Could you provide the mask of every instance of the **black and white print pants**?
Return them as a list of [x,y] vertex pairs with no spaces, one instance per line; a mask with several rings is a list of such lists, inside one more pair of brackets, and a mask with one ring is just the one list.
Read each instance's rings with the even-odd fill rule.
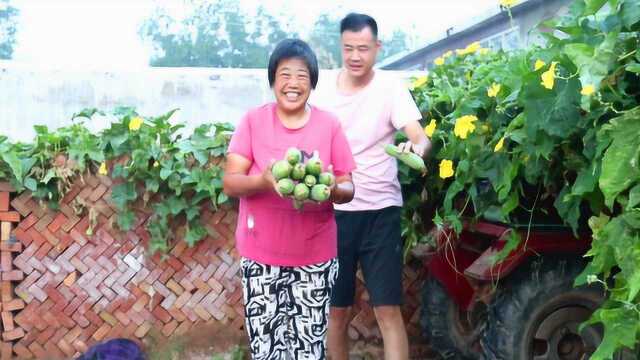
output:
[[241,260],[243,290],[245,305],[245,321],[250,343],[249,346],[253,360],[315,360],[326,359],[326,336],[330,302],[331,289],[337,276],[338,268],[337,258],[318,264],[298,267],[266,265],[244,258]]

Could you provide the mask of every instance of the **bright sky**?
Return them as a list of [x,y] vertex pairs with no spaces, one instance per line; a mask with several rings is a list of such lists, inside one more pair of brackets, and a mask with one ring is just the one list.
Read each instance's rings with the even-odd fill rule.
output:
[[[149,46],[144,44],[138,34],[139,25],[152,11],[157,2],[179,10],[184,0],[10,0],[11,4],[20,10],[17,47],[13,59],[23,62],[61,67],[88,68],[132,68],[146,66],[151,52]],[[393,32],[393,28],[401,28],[415,36],[417,46],[423,45],[426,40],[441,36],[447,28],[467,22],[497,7],[498,0],[290,0],[239,0],[244,9],[250,10],[262,5],[270,12],[291,21],[301,34],[307,32],[319,14],[326,12],[340,16],[350,11],[366,12],[376,18],[382,35]]]

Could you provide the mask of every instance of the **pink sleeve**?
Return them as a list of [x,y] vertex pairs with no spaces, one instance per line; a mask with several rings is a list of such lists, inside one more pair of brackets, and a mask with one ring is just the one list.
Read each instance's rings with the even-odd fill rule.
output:
[[355,161],[352,154],[351,148],[339,122],[336,119],[333,135],[331,149],[331,163],[333,166],[333,170],[336,175],[339,176],[351,173],[356,167]]
[[253,155],[251,143],[251,136],[250,117],[248,113],[240,120],[234,132],[229,145],[228,149],[228,153],[232,153],[240,155],[253,162]]

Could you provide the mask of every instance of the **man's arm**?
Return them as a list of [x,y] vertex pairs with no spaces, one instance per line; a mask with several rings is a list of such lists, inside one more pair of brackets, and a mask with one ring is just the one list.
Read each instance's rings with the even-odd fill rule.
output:
[[402,143],[398,145],[399,150],[403,152],[408,152],[412,151],[422,157],[427,156],[431,147],[431,143],[424,131],[421,125],[416,119],[407,123],[403,129],[403,130],[409,141]]

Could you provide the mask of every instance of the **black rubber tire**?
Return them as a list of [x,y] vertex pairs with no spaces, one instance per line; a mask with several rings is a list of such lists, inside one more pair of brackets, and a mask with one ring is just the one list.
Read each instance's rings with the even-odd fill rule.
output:
[[[543,321],[552,319],[551,314],[569,313],[571,312],[581,315],[570,318],[574,321],[584,321],[584,315],[588,314],[587,318],[604,300],[604,291],[600,286],[574,288],[573,283],[578,274],[583,270],[586,264],[582,259],[570,259],[553,256],[535,258],[527,265],[521,266],[499,284],[495,299],[489,307],[487,325],[481,341],[487,360],[533,360],[533,338]],[[583,332],[583,337],[578,338],[566,329],[575,328],[575,324],[571,324],[558,316],[556,322],[574,339],[582,340],[588,337],[592,339],[602,339],[602,329],[592,327]],[[552,342],[548,342],[544,348],[547,352],[557,354],[557,350],[553,350]],[[579,351],[584,351],[578,344]],[[592,351],[591,346],[586,351]],[[575,344],[582,341],[575,340]],[[555,359],[549,355],[548,359]],[[557,335],[563,337],[568,335]]]
[[420,319],[421,327],[433,350],[439,353],[443,359],[468,360],[480,359],[480,355],[470,349],[464,339],[465,336],[454,326],[456,314],[458,311],[458,306],[450,297],[438,280],[432,277],[427,277],[424,282],[422,289],[422,306]]

